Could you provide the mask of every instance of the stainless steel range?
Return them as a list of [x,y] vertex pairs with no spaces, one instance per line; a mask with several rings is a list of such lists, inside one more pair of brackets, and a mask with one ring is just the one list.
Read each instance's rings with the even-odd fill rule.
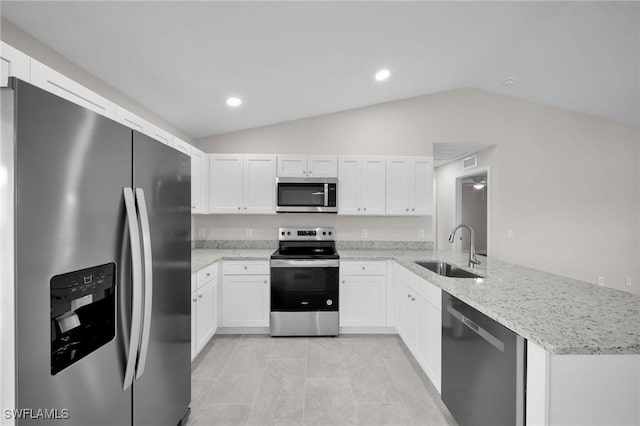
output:
[[279,228],[279,249],[271,255],[271,336],[336,336],[339,331],[339,256],[335,248],[334,232],[333,228]]

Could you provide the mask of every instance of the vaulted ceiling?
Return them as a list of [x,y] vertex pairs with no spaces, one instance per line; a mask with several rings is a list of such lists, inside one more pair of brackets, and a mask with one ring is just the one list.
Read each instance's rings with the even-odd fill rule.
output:
[[[463,87],[472,87],[616,120],[638,124],[640,113],[640,56],[640,3],[592,2],[198,2],[172,1],[108,2],[1,2],[2,16],[80,66],[196,138]],[[392,76],[385,82],[374,81],[374,73],[388,67]],[[241,97],[244,103],[234,110],[224,103],[231,96]],[[517,83],[507,88],[502,82],[513,77]]]

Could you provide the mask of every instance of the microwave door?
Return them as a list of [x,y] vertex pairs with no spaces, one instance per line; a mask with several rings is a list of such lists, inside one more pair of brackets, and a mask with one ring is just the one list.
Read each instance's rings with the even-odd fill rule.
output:
[[326,193],[325,188],[325,184],[321,183],[316,184],[302,183],[280,183],[278,186],[278,206],[287,207],[323,207],[325,204]]

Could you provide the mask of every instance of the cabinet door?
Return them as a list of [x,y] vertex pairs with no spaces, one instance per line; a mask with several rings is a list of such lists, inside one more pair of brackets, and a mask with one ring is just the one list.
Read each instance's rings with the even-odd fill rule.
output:
[[142,133],[146,133],[148,127],[148,123],[143,119],[132,113],[120,107],[116,107],[115,114],[115,120],[126,126],[130,128],[138,131]]
[[191,153],[191,197],[192,213],[206,213],[207,208],[208,206],[206,201],[208,194],[207,188],[206,186],[208,182],[208,171],[206,154],[192,146]]
[[149,123],[148,127],[145,133],[149,136],[169,146],[173,146],[173,136],[169,133],[155,125]]
[[197,355],[198,351],[197,350],[197,300],[198,300],[196,291],[191,293],[191,361],[193,361]]
[[414,292],[402,281],[398,279],[396,287],[397,288],[396,299],[396,323],[399,334],[409,349],[413,352],[415,345],[416,321],[416,306],[415,301],[411,300],[415,298]]
[[223,275],[222,304],[222,326],[227,327],[260,327],[269,326],[269,276],[265,275]]
[[214,154],[209,156],[209,212],[214,213],[240,213],[242,209],[243,171],[243,159],[242,155],[230,154]]
[[408,178],[408,164],[409,160],[405,157],[388,157],[386,163],[386,215],[409,215],[409,209],[407,201],[409,191],[407,186],[410,181]]
[[106,99],[76,82],[37,61],[32,59],[31,62],[31,83],[41,88],[86,108],[112,119],[115,119],[115,105]]
[[325,155],[321,156],[307,156],[307,165],[308,177],[334,177],[334,178],[338,176],[338,167],[337,156],[328,156]]
[[409,174],[411,179],[410,187],[412,191],[410,194],[410,214],[415,215],[431,215],[433,212],[433,160],[429,157],[418,157],[411,161]]
[[173,141],[173,148],[189,156],[191,155],[191,145],[184,141],[174,136]]
[[1,41],[0,46],[0,63],[1,67],[0,82],[0,86],[7,86],[8,81],[8,77],[12,76],[28,82],[30,81],[30,58],[25,54]]
[[197,338],[197,345],[196,352],[199,353],[209,341],[213,335],[214,330],[213,289],[213,282],[210,281],[197,290],[197,306],[196,310],[197,316],[196,322]]
[[246,155],[244,159],[243,200],[243,212],[257,214],[275,214],[276,176],[276,155]]
[[338,177],[339,181],[338,190],[338,214],[351,215],[360,214],[361,210],[361,190],[362,166],[361,157],[357,156],[340,156],[338,163]]
[[366,326],[373,327],[386,325],[386,276],[342,276],[340,283],[340,307],[339,311],[340,319],[340,326]]
[[439,392],[441,391],[441,348],[442,344],[441,335],[441,311],[422,297],[418,296],[415,301],[417,314],[415,355],[419,363]]
[[299,155],[277,155],[277,173],[278,177],[307,177],[307,156]]
[[369,215],[384,215],[386,210],[386,157],[379,156],[375,157],[362,157],[362,186],[361,195],[362,203],[362,214]]

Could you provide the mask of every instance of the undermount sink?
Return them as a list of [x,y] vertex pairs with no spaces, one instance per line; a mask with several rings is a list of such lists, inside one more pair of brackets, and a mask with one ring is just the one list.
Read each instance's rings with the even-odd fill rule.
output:
[[456,278],[484,278],[481,276],[473,273],[459,268],[450,264],[444,262],[434,261],[428,262],[414,262],[418,265],[438,274],[442,276]]

